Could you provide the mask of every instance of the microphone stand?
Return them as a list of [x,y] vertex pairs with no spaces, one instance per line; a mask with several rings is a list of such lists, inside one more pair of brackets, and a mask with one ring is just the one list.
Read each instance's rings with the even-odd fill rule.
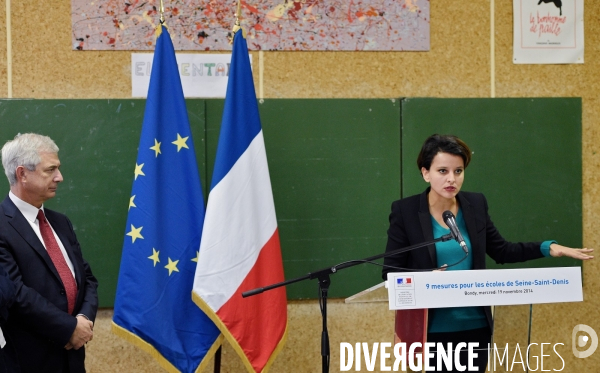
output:
[[339,270],[351,267],[367,262],[410,251],[416,249],[431,245],[437,242],[446,241],[453,239],[452,234],[447,234],[434,240],[406,247],[358,260],[349,261],[313,272],[308,273],[307,275],[247,291],[242,293],[242,297],[247,297],[252,296],[277,288],[301,281],[306,280],[318,279],[319,291],[319,302],[321,307],[322,321],[321,347],[322,365],[322,372],[325,373],[329,372],[330,351],[329,340],[329,336],[327,328],[327,305],[328,291],[331,281],[329,275],[338,272]]

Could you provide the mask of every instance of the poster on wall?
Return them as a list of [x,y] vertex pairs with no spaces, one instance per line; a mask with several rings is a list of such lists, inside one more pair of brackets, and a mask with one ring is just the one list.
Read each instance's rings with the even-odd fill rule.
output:
[[583,0],[513,0],[514,27],[513,60],[514,64],[568,64],[584,62],[583,5]]
[[[247,33],[248,49],[253,50],[360,51],[428,51],[430,46],[429,0],[241,0],[241,24]],[[72,49],[77,50],[153,50],[155,41],[154,30],[160,18],[158,11],[160,0],[101,1],[95,0],[71,0],[72,36]],[[165,7],[164,16],[176,50],[219,51],[231,51],[231,46],[227,38],[234,24],[237,0],[164,0]]]
[[[231,54],[203,54],[177,53],[176,58],[183,91],[185,98],[225,98],[230,70]],[[154,53],[132,53],[131,58],[131,67],[132,97],[137,98],[146,98],[148,93]],[[249,55],[251,65],[252,63],[252,55]]]

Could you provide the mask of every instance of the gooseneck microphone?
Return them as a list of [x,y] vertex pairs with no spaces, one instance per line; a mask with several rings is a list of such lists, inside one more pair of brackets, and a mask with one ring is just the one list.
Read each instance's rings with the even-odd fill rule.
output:
[[453,237],[459,244],[468,256],[468,248],[457,225],[454,214],[450,211],[446,210],[448,211],[443,212],[442,217],[445,223],[449,228]]

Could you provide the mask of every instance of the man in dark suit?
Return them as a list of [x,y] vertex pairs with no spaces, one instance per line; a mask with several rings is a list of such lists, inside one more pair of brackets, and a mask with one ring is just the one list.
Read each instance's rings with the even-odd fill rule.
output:
[[9,312],[8,322],[3,326],[8,344],[14,346],[15,362],[14,371],[29,372],[76,373],[85,372],[85,344],[93,338],[93,325],[98,307],[97,282],[87,262],[83,259],[80,247],[71,223],[65,215],[45,208],[42,203],[55,196],[58,183],[62,181],[57,145],[48,137],[35,134],[23,134],[6,143],[2,149],[2,162],[10,184],[10,193],[0,205],[0,265],[5,268],[16,287],[16,298]]

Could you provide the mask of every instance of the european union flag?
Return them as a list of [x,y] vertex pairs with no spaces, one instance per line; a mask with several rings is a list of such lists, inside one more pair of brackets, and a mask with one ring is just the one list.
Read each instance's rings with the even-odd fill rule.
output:
[[192,301],[191,295],[202,231],[205,212],[202,190],[183,93],[173,46],[167,29],[159,26],[163,30],[157,40],[134,176],[115,303],[113,323],[113,332],[147,351],[167,369],[175,368],[183,372],[195,372],[201,363],[206,363],[220,344],[222,338],[217,327]]

